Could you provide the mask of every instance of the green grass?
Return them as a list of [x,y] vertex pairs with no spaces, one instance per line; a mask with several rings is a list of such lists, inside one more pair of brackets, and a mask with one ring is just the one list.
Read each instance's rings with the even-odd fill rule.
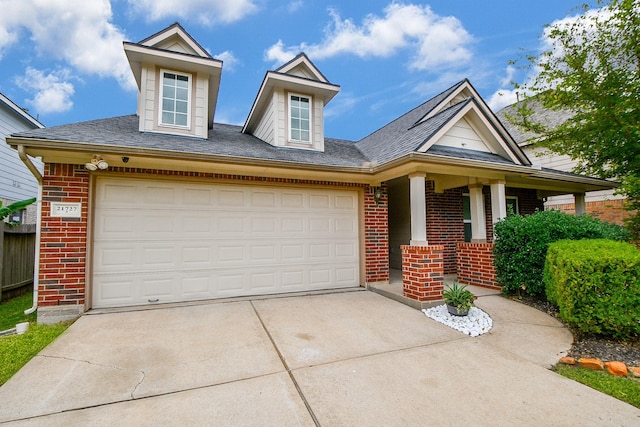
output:
[[554,369],[561,375],[576,381],[630,404],[640,409],[640,381],[630,378],[612,376],[607,371],[596,371],[580,367],[569,366],[560,364]]
[[68,328],[72,322],[65,322],[52,325],[40,325],[32,323],[26,333],[22,335],[12,335],[0,337],[0,358],[3,362],[0,366],[0,386],[9,380],[17,371]]
[[24,365],[68,328],[72,322],[67,322],[51,325],[42,325],[36,324],[36,313],[26,316],[22,312],[32,306],[32,293],[0,303],[0,330],[12,329],[19,322],[30,321],[30,327],[24,335],[9,335],[0,337],[0,381],[0,385],[4,384]]
[[36,322],[36,314],[35,312],[29,315],[24,315],[24,311],[32,307],[33,298],[33,294],[31,292],[4,302],[0,303],[0,331],[8,329],[14,328],[17,323],[26,322]]

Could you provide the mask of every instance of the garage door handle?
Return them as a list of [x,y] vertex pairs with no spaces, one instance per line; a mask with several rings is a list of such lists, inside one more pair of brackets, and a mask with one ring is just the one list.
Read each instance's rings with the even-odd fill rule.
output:
[[148,299],[149,304],[150,303],[154,303],[159,301],[159,299],[157,298],[153,299]]

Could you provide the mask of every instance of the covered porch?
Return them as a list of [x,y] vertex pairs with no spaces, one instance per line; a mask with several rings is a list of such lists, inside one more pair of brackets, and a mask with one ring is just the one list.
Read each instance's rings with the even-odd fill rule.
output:
[[[585,185],[572,182],[559,182],[554,179],[529,179],[513,174],[481,173],[476,169],[466,169],[467,173],[474,171],[474,176],[439,173],[416,172],[381,183],[380,190],[383,195],[378,202],[380,207],[386,208],[388,221],[389,267],[389,281],[369,282],[368,287],[372,290],[417,308],[423,308],[440,304],[445,286],[455,281],[471,286],[476,295],[487,293],[494,294],[501,289],[497,286],[493,259],[494,224],[506,217],[508,212],[526,215],[544,209],[544,198],[559,193],[574,195],[577,206],[584,206]],[[449,173],[458,168],[450,168]]]

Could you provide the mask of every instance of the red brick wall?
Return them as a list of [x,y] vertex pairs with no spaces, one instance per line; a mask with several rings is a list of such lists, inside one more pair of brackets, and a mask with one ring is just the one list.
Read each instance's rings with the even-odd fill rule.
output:
[[457,279],[460,283],[480,286],[495,289],[502,289],[495,285],[496,276],[493,261],[494,257],[492,252],[494,245],[493,243],[470,243],[462,242],[457,244]]
[[440,245],[419,246],[401,245],[402,254],[403,294],[408,297],[420,301],[429,301],[442,299],[443,286],[444,282],[444,264],[443,260],[444,246]]
[[[89,183],[88,173],[81,166],[57,164],[48,164],[45,168],[43,185],[42,218],[39,277],[38,305],[43,306],[66,305],[81,305],[85,303],[85,281],[88,201]],[[81,218],[54,218],[50,216],[51,202],[73,202],[82,204]]]
[[365,191],[364,214],[365,230],[365,274],[367,283],[385,282],[389,280],[389,246],[388,223],[388,197],[386,185],[383,185],[380,189],[382,193],[382,197],[378,203],[374,200],[375,187],[368,187]]
[[[78,305],[85,304],[86,276],[88,200],[89,188],[89,174],[81,165],[48,164],[45,168],[43,187],[42,225],[40,251],[39,298],[39,306]],[[386,186],[381,186],[382,198],[378,204],[374,199],[374,188],[360,184],[228,175],[191,172],[169,171],[128,168],[113,168],[109,171],[121,172],[125,175],[146,174],[199,177],[205,179],[225,179],[243,181],[345,186],[352,187],[365,187],[364,221],[365,225],[365,274],[367,282],[387,281],[389,277],[388,255],[389,245],[388,238],[387,195]],[[79,202],[83,205],[81,218],[51,218],[50,213],[51,202]]]
[[462,196],[463,192],[466,188],[459,188],[447,190],[442,193],[435,193],[433,181],[426,181],[426,206],[427,228],[427,239],[430,245],[443,245],[444,274],[455,274],[456,270],[456,243],[464,240],[464,230]]
[[[634,212],[626,210],[624,206],[624,200],[620,199],[615,200],[610,200],[586,202],[586,213],[605,222],[607,222],[619,225],[624,225],[624,220],[634,214]],[[556,209],[571,214],[575,214],[575,203],[570,204],[554,205],[549,207],[548,209]]]
[[518,198],[519,213],[522,215],[527,215],[535,213],[536,210],[544,210],[544,205],[543,200],[538,198],[536,190],[529,189],[511,188],[505,188],[505,196],[517,196]]

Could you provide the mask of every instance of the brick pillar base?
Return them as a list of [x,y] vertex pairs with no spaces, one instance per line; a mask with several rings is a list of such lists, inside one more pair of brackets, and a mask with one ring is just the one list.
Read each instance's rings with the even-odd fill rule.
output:
[[461,283],[499,290],[502,288],[496,285],[496,278],[495,267],[493,264],[493,251],[494,243],[473,243],[459,242],[457,246],[456,262],[457,266],[457,280]]
[[429,301],[442,299],[443,286],[444,280],[444,264],[443,259],[444,245],[422,246],[401,245],[402,257],[403,292],[406,297],[420,301]]

